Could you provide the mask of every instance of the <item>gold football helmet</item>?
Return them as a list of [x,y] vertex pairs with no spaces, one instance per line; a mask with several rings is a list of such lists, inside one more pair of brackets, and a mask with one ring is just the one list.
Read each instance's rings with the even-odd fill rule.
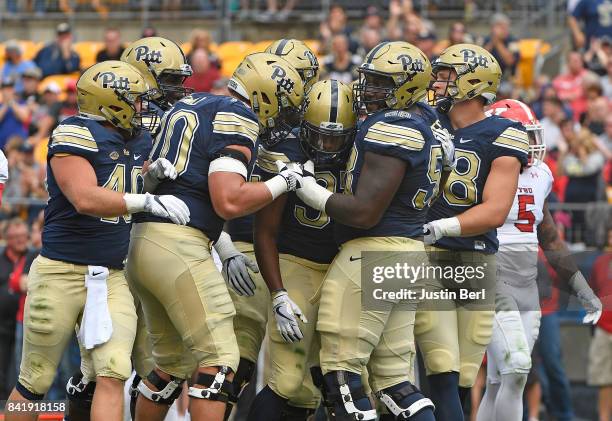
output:
[[277,143],[285,138],[294,128],[300,125],[303,112],[304,91],[302,81],[297,71],[287,61],[280,57],[269,53],[255,53],[247,56],[240,64],[234,72],[228,84],[229,90],[242,99],[249,102],[251,108],[257,116],[260,124],[260,139],[269,146]]
[[354,94],[357,109],[366,109],[368,113],[374,112],[383,109],[404,109],[425,97],[431,73],[431,66],[429,61],[420,49],[406,42],[400,41],[382,42],[375,47],[366,55],[364,63],[358,68],[359,78]]
[[77,103],[80,114],[95,120],[107,121],[116,127],[130,131],[141,128],[150,130],[149,124],[157,124],[157,114],[148,110],[148,103],[156,91],[150,89],[143,76],[136,68],[129,64],[121,61],[105,61],[89,67],[80,77],[77,82]]
[[[445,49],[433,64],[433,79],[429,88],[435,93],[429,96],[431,104],[436,106],[437,110],[447,113],[455,103],[475,98],[481,96],[484,100],[486,105],[493,103],[501,80],[502,72],[497,61],[490,52],[479,46],[472,44],[456,44]],[[443,76],[439,73],[445,69],[449,72],[442,72]]]
[[158,90],[160,94],[156,100],[157,104],[165,110],[171,106],[177,101],[189,94],[192,90],[183,86],[185,79],[192,75],[192,70],[181,48],[171,40],[159,37],[146,37],[131,43],[124,51],[121,57],[121,61],[125,61],[135,67],[142,73],[150,87]]
[[317,170],[345,164],[348,152],[351,148],[356,130],[357,116],[354,110],[352,91],[349,86],[335,80],[324,80],[314,84],[307,95],[306,104],[301,130],[300,142],[303,150],[307,157],[313,161]]
[[265,52],[277,55],[285,59],[297,70],[301,77],[304,84],[304,89],[306,93],[319,79],[319,63],[314,53],[303,41],[295,39],[282,39],[274,42],[266,48]]

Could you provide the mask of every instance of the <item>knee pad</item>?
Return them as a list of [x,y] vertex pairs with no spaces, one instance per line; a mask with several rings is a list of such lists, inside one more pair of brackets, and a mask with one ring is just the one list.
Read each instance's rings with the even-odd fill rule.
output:
[[350,373],[346,371],[334,371],[332,376],[328,375],[324,376],[323,393],[324,403],[328,410],[329,416],[331,420],[340,421],[352,421],[357,420],[362,421],[375,420],[377,415],[375,409],[359,410],[355,404],[356,401],[362,399],[369,399],[365,393],[361,384],[357,387],[349,385],[349,375],[360,376],[359,374]]
[[66,385],[66,390],[68,401],[68,414],[71,420],[76,421],[89,420],[92,402],[96,384],[96,382],[87,380],[80,371],[71,376]]
[[137,387],[138,394],[155,403],[166,405],[170,405],[177,399],[181,392],[184,380],[171,376],[171,380],[167,381],[161,378],[155,371],[151,371],[147,377],[148,381],[155,386],[158,390],[151,390],[144,381],[140,381]]
[[315,413],[315,409],[303,408],[297,407],[289,405],[285,405],[285,406],[281,412],[281,421],[307,421],[309,417]]
[[226,380],[226,376],[233,370],[226,366],[221,366],[218,373],[214,375],[203,373],[198,373],[196,381],[197,385],[207,386],[203,388],[189,387],[189,396],[194,398],[211,400],[213,401],[228,402],[229,398],[233,393],[233,383]]
[[423,355],[424,360],[428,373],[435,374],[443,373],[452,371],[457,369],[453,366],[453,362],[457,359],[449,351],[442,349],[435,349]]
[[521,351],[511,352],[508,364],[508,371],[504,370],[501,374],[516,373],[528,373],[531,367],[531,356],[525,352]]
[[24,386],[18,381],[17,382],[15,386],[16,390],[25,398],[30,401],[38,401],[43,400],[45,395],[43,394],[37,394],[33,392],[32,392]]
[[459,387],[470,388],[473,386],[480,368],[480,365],[472,363],[462,363],[460,367],[459,378]]
[[389,410],[393,414],[397,420],[410,420],[412,416],[424,410],[434,411],[435,407],[432,401],[424,396],[417,387],[408,382],[404,382],[399,385],[384,389],[375,394],[379,399]]

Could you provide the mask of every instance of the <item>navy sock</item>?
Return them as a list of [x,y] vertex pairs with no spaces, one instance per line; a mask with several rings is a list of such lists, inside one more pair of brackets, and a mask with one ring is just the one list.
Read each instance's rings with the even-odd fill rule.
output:
[[464,421],[463,411],[459,396],[458,387],[459,373],[454,372],[445,373],[427,376],[430,387],[430,398],[436,407],[435,412],[436,421]]
[[[422,410],[410,417],[410,421],[436,421],[436,418],[434,416],[433,409],[429,407]],[[407,408],[415,402],[425,397],[420,391],[409,395],[404,397],[400,402],[397,402],[398,406],[403,408]],[[406,381],[383,390],[389,394],[393,394],[396,392],[409,385]]]
[[458,388],[459,392],[460,400],[465,415],[467,412],[466,410],[470,408],[471,404],[471,388],[467,387],[460,387]]
[[280,421],[283,410],[287,404],[287,399],[284,398],[276,394],[273,390],[266,386],[257,394],[252,404],[246,421]]

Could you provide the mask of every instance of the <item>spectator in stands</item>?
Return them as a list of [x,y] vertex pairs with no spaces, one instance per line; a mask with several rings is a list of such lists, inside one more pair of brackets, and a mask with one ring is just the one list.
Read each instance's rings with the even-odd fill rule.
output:
[[20,44],[16,40],[11,40],[5,43],[5,62],[1,74],[1,79],[12,78],[15,82],[15,91],[17,94],[21,94],[23,87],[21,78],[24,72],[29,69],[36,67],[32,61],[28,60],[23,60],[23,50]]
[[21,97],[30,107],[30,104],[38,102],[40,98],[38,90],[39,85],[42,75],[42,73],[38,67],[34,66],[24,71],[22,75],[22,79],[23,89],[21,93]]
[[331,51],[332,47],[332,42],[335,36],[341,34],[345,35],[349,46],[349,51],[355,54],[359,46],[357,42],[352,39],[352,28],[347,25],[347,17],[344,8],[339,4],[334,4],[330,7],[330,11],[327,19],[320,24],[321,45],[322,53]]
[[584,64],[582,56],[579,51],[571,51],[567,57],[567,67],[566,72],[559,75],[553,80],[553,85],[559,98],[563,101],[567,102],[571,106],[573,113],[573,117],[575,121],[579,120],[581,114],[586,111],[586,99],[583,84],[583,79],[588,71],[584,68]]
[[6,384],[7,375],[9,371],[9,364],[14,354],[14,347],[17,312],[20,304],[20,294],[15,292],[10,286],[21,281],[22,275],[28,271],[33,258],[28,257],[27,248],[29,233],[27,225],[21,219],[13,219],[6,224],[3,234],[6,244],[4,251],[0,254],[0,400],[6,400],[10,385]]
[[[39,164],[34,158],[33,151],[34,151],[33,146],[26,142],[25,142],[20,146],[19,150],[22,154],[22,164],[20,173],[21,185],[21,196],[26,198],[39,199],[47,199],[48,196],[44,185],[45,175],[45,167]],[[33,218],[38,214],[38,210],[34,215],[29,215]]]
[[196,92],[210,92],[215,81],[220,78],[220,73],[218,68],[211,65],[206,51],[202,49],[196,49],[191,56],[191,63],[193,74],[185,80],[184,86],[191,88]]
[[606,65],[606,75],[601,78],[601,82],[604,93],[604,95],[608,98],[612,99],[612,59],[609,59]]
[[148,26],[149,27],[145,27],[142,32],[141,37],[152,37],[157,36],[157,31],[154,27]]
[[598,403],[599,421],[610,421],[612,417],[612,281],[612,225],[608,230],[608,245],[606,251],[595,260],[591,272],[590,283],[595,293],[601,299],[604,310],[595,328],[594,336],[590,344],[588,372],[588,384],[599,388],[598,397]]
[[[610,11],[605,8],[610,8],[608,0],[580,0],[569,17],[568,22],[573,38],[574,44],[576,48],[588,48],[593,39],[601,38],[606,35],[612,36],[612,25],[610,21]],[[579,21],[584,22],[584,30],[580,29]],[[599,8],[603,8],[602,12]]]
[[517,40],[510,32],[511,20],[505,15],[497,12],[492,18],[490,35],[485,38],[483,47],[490,52],[497,59],[502,71],[502,77],[506,80],[510,80],[514,74],[519,57],[519,48]]
[[65,92],[66,90],[66,96],[65,100],[57,103],[50,108],[50,114],[54,121],[52,128],[53,129],[62,121],[66,118],[78,114],[77,99],[76,80],[71,79],[66,82]]
[[121,34],[118,28],[109,28],[105,30],[104,39],[104,48],[97,53],[96,58],[96,63],[109,60],[119,60],[125,48],[121,41]]
[[[16,323],[14,349],[15,349],[14,358],[16,370],[16,375],[18,375],[22,354],[24,306],[27,292],[28,274],[32,263],[39,253],[41,244],[32,248],[24,248],[24,240],[23,233],[28,233],[28,226],[21,219],[17,219],[10,222],[7,226],[7,249],[10,241],[17,244],[14,248],[20,250],[24,250],[14,265],[14,269],[9,278],[9,287],[15,295],[19,297],[19,306],[16,315]],[[35,228],[39,233],[39,238],[42,227],[42,222],[37,220],[32,226],[32,234]],[[8,235],[14,235],[18,236],[9,240]],[[25,236],[25,246],[27,247],[27,236]],[[13,223],[12,231],[10,228]]]
[[380,32],[373,29],[367,27],[363,27],[360,31],[360,47],[358,50],[358,56],[365,57],[369,51],[381,42],[381,37]]
[[72,43],[72,34],[70,25],[67,23],[60,23],[56,29],[56,40],[48,44],[38,52],[34,60],[37,65],[41,70],[44,77],[57,74],[67,74],[77,72],[80,66],[80,58],[77,53],[73,50]]
[[598,138],[598,149],[601,150],[607,160],[612,160],[612,114],[608,113],[605,120],[604,131]]
[[420,33],[417,37],[416,43],[415,44],[418,48],[422,50],[425,55],[427,56],[430,61],[432,61],[438,56],[435,52],[436,40],[437,40],[436,36],[434,32],[425,31]]
[[366,8],[365,18],[361,29],[370,29],[378,32],[381,38],[386,38],[385,29],[383,19],[377,6],[371,5]]
[[448,38],[440,41],[435,48],[435,54],[439,55],[442,51],[450,46],[462,43],[473,43],[473,38],[466,31],[465,25],[461,22],[455,22],[450,25],[448,33]]
[[4,148],[6,143],[9,138],[16,135],[24,137],[27,136],[25,125],[30,116],[29,108],[16,96],[14,88],[14,81],[10,78],[2,81],[0,89],[1,96],[0,101],[0,149]]
[[600,76],[604,76],[606,73],[606,65],[612,58],[612,38],[607,35],[605,37],[593,39],[588,50],[584,53],[584,60],[588,69]]
[[604,132],[604,127],[605,121],[610,109],[610,103],[608,99],[602,96],[603,92],[598,79],[597,79],[595,84],[586,85],[587,106],[587,110],[581,118],[581,124],[589,129],[594,134],[598,136]]
[[221,62],[217,54],[212,51],[212,38],[209,32],[205,30],[201,29],[194,29],[191,34],[190,47],[190,51],[187,55],[187,60],[190,65],[191,63],[191,57],[194,51],[198,49],[202,49],[208,53],[208,59],[211,65],[221,70]]
[[335,34],[332,40],[331,54],[323,58],[322,63],[322,79],[334,79],[344,83],[349,84],[358,77],[356,70],[362,61],[361,57],[353,54],[349,51],[349,41],[345,34]]
[[279,12],[278,0],[266,0],[267,10],[263,13],[256,16],[256,20],[266,22],[274,19],[278,21],[283,21],[287,20],[287,19],[297,3],[297,0],[285,0],[285,4]]
[[28,143],[35,147],[41,142],[47,142],[52,128],[57,124],[53,112],[58,106],[61,89],[55,82],[51,82],[46,87],[39,100],[33,103],[28,103],[32,113],[32,117],[30,122]]
[[213,85],[211,89],[211,93],[215,95],[219,95],[230,96],[230,94],[228,88],[228,84],[229,80],[226,78],[221,78],[219,79],[213,83]]

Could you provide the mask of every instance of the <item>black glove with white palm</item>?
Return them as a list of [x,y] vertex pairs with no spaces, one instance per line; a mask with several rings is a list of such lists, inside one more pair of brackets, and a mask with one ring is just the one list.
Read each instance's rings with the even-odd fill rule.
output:
[[282,288],[272,292],[272,306],[274,315],[276,319],[278,329],[283,339],[287,342],[297,342],[303,339],[303,335],[299,327],[298,318],[304,323],[308,323],[301,310],[289,296],[286,290]]
[[214,247],[222,262],[222,275],[227,284],[231,286],[236,293],[241,296],[253,296],[255,293],[256,286],[250,275],[249,269],[257,274],[259,271],[258,264],[236,249],[229,234],[222,230],[219,239],[215,242]]

